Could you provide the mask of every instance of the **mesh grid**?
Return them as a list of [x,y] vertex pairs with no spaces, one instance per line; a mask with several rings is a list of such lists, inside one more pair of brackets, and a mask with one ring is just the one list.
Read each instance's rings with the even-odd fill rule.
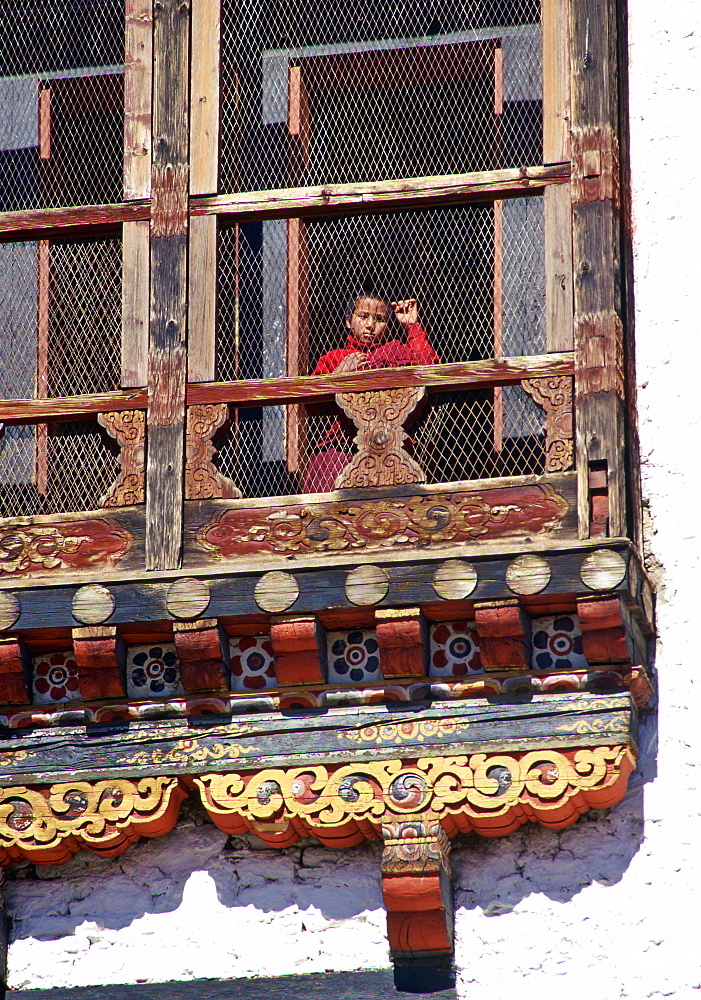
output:
[[0,244],[0,398],[23,398],[72,395],[108,391],[119,387],[121,368],[121,282],[122,256],[120,239],[104,238],[88,240],[19,242]]
[[89,420],[50,424],[5,426],[0,435],[0,517],[10,517],[98,509],[102,497],[119,474],[118,451],[114,443],[94,420]]
[[480,0],[476,2],[377,0],[352,0],[333,10],[320,3],[300,5],[290,0],[224,0],[222,15],[222,190],[253,190],[487,170],[540,162],[542,146],[542,66],[539,1],[535,0]]
[[[545,350],[545,305],[543,200],[542,196],[500,202],[435,209],[307,220],[272,220],[225,227],[220,231],[219,284],[218,377],[223,380],[310,374],[325,353],[346,345],[345,316],[364,289],[372,288],[391,302],[416,297],[420,321],[439,360],[446,363],[504,355],[539,354]],[[405,339],[401,326],[391,317],[385,340]],[[432,358],[419,354],[412,363],[428,363]]]
[[[458,481],[544,473],[543,414],[518,385],[503,389],[496,399],[493,389],[436,394],[409,431],[408,449],[424,471],[426,483],[449,483]],[[356,430],[332,403],[326,404],[231,408],[232,418],[229,428],[217,444],[219,453],[215,460],[221,471],[236,483],[245,498],[331,492],[337,477],[353,458]]]
[[122,200],[124,89],[124,0],[15,0],[0,7],[0,211],[108,203]]

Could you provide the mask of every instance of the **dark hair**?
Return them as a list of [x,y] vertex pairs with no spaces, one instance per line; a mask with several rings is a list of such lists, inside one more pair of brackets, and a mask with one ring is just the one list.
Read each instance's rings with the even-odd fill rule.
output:
[[346,310],[346,318],[350,319],[358,302],[362,299],[374,299],[383,303],[386,307],[388,315],[388,321],[392,318],[393,314],[389,298],[379,292],[372,290],[366,290],[364,287],[359,293],[349,300]]

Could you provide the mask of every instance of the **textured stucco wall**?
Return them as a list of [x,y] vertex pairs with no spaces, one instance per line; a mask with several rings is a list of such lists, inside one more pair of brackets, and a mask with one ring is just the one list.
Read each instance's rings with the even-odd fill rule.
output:
[[[700,867],[701,709],[695,699],[701,691],[698,643],[701,554],[698,501],[701,491],[701,341],[695,301],[701,287],[698,249],[701,215],[695,172],[700,159],[699,8],[693,0],[663,6],[656,0],[630,0],[631,86],[631,147],[634,196],[638,382],[643,470],[650,564],[659,582],[657,667],[660,681],[659,710],[643,722],[640,767],[626,800],[608,814],[591,814],[560,835],[528,826],[508,839],[465,843],[454,854],[459,993],[474,1000],[686,998],[701,996],[701,974],[695,937],[701,915]],[[378,848],[373,845],[338,854],[314,846],[276,854],[239,843],[227,849],[225,837],[193,811],[168,838],[138,845],[113,863],[80,854],[66,867],[10,880],[6,888],[7,907],[14,923],[9,958],[11,986],[25,987],[353,969],[385,966],[388,960],[380,893]]]

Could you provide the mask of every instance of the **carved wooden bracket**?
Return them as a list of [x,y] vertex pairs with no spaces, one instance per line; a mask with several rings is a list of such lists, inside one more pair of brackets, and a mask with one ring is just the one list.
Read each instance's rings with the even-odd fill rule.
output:
[[203,619],[190,622],[181,621],[173,622],[174,640],[180,667],[181,681],[186,692],[193,692],[210,690],[225,691],[229,689],[229,644],[228,637],[216,619]]
[[567,471],[573,464],[573,431],[572,410],[573,388],[572,378],[568,376],[549,377],[522,380],[521,385],[524,390],[545,412],[546,457],[545,462],[545,472]]
[[126,647],[123,637],[118,634],[115,626],[86,626],[72,629],[73,654],[78,667],[78,675],[81,697],[86,700],[99,698],[122,697],[125,693],[122,679],[126,655]]
[[425,387],[398,388],[357,393],[341,393],[336,395],[336,402],[353,421],[359,431],[355,441],[358,451],[349,466],[342,471],[334,484],[337,489],[425,482],[425,476],[421,468],[403,448],[407,435],[403,428],[403,424],[425,395]]
[[242,494],[233,482],[218,471],[212,460],[216,453],[213,441],[217,433],[228,421],[228,406],[224,403],[218,404],[197,404],[187,408],[186,445],[185,499],[238,499]]
[[102,507],[117,507],[145,503],[145,449],[146,413],[141,410],[98,413],[98,422],[120,446],[120,453],[118,460],[121,470],[116,480],[100,502]]

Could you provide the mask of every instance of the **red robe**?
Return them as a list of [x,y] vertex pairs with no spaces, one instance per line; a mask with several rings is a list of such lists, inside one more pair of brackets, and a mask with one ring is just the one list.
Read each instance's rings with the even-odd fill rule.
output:
[[[346,346],[326,353],[320,357],[312,374],[329,374],[335,371],[344,358],[358,352],[366,354],[366,361],[358,370],[363,370],[419,364],[440,364],[440,358],[429,343],[427,335],[419,323],[408,325],[406,329],[407,343],[395,339],[366,352],[349,332]],[[333,410],[338,416],[327,432],[317,444],[304,477],[304,493],[328,492],[335,489],[336,479],[351,460],[352,452],[353,431],[335,406]]]

